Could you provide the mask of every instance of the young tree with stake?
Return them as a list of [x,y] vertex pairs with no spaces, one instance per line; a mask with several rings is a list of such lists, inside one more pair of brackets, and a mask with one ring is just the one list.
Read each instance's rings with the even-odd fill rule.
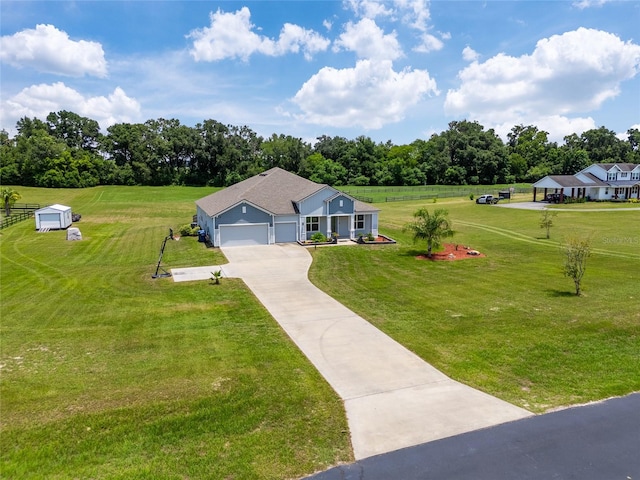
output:
[[564,271],[565,275],[574,281],[576,295],[581,296],[581,284],[586,268],[586,262],[590,254],[591,247],[589,238],[570,237],[565,243],[564,248],[565,259],[564,266]]
[[553,225],[553,219],[557,216],[557,212],[552,212],[544,208],[540,221],[540,228],[546,228],[546,238],[550,240],[550,229]]

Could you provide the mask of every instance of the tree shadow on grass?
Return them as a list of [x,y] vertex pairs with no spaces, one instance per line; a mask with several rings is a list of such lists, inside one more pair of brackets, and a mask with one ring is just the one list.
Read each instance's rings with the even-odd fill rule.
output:
[[[400,252],[401,257],[402,256],[409,257],[426,256],[427,254],[427,249],[425,248],[420,249],[418,248],[412,248],[410,249],[404,250]],[[432,254],[435,254],[439,252],[436,249],[432,250]]]
[[575,293],[575,291],[571,291],[554,289],[546,289],[545,292],[550,296],[558,298],[566,297],[577,297]]

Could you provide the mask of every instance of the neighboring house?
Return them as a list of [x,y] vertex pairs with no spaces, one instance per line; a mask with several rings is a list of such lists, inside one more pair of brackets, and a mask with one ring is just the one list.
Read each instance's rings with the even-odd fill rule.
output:
[[357,200],[330,186],[316,183],[276,167],[240,182],[196,201],[198,225],[206,232],[214,246],[232,246],[282,243],[308,240],[315,233],[320,232],[329,238],[334,232],[341,238],[356,239],[359,234],[378,234],[378,209]]
[[563,197],[580,198],[586,198],[590,200],[607,200],[640,199],[640,164],[624,163],[605,163],[601,164],[594,164],[573,175],[550,175],[545,177],[533,184],[534,192],[533,200],[536,201],[537,190],[544,190],[544,198],[549,193],[559,194]]
[[46,229],[67,229],[72,223],[72,209],[68,206],[58,204],[54,204],[37,210],[34,212],[36,228],[37,230]]

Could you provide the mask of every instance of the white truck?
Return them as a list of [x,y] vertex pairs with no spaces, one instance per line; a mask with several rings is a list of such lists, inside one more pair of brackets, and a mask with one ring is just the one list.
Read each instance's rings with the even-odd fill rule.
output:
[[497,204],[499,200],[499,198],[492,196],[494,195],[484,194],[486,195],[482,195],[476,199],[476,203],[479,204]]

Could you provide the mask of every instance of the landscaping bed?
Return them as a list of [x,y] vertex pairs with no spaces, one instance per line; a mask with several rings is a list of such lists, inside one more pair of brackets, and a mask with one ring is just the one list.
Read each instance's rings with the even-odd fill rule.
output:
[[416,259],[438,261],[453,261],[474,258],[483,258],[485,255],[476,250],[466,246],[455,244],[445,243],[447,244],[443,244],[443,250],[436,252],[432,252],[432,256],[430,258],[425,254],[416,256]]
[[395,244],[396,241],[389,237],[383,235],[379,235],[372,238],[365,236],[360,236],[356,242],[360,244]]

